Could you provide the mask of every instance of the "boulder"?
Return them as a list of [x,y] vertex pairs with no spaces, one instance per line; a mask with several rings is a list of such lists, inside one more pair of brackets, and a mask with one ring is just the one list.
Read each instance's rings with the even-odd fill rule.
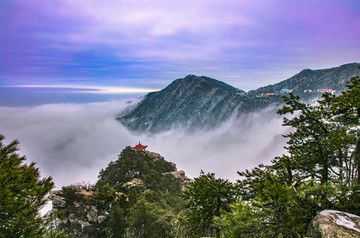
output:
[[124,184],[123,186],[130,187],[138,186],[143,185],[144,185],[144,181],[142,179],[138,178],[134,178],[133,180]]
[[94,192],[93,191],[89,191],[82,189],[79,190],[81,191],[77,192],[84,197],[90,197],[94,195]]
[[81,228],[82,230],[87,229],[92,226],[91,225],[89,222],[80,220],[77,220],[77,223],[81,225]]
[[185,176],[185,172],[182,170],[178,171],[174,171],[169,173],[172,174],[174,178],[184,180]]
[[175,178],[180,180],[181,182],[182,187],[182,191],[185,191],[188,185],[189,186],[193,181],[193,180],[189,178],[184,174],[186,173],[182,170],[178,171],[175,171],[162,173],[164,174],[162,175],[170,174]]
[[307,236],[313,238],[330,238],[334,237],[341,238],[356,238],[360,237],[360,217],[349,213],[339,211],[329,210],[324,210],[313,219],[310,224],[307,232]]
[[99,224],[100,224],[106,220],[108,218],[105,216],[98,216],[98,218],[97,219]]
[[163,157],[159,154],[154,152],[146,151],[145,152],[146,154],[153,159],[164,159],[164,157]]
[[87,214],[86,215],[89,222],[93,223],[97,223],[97,211],[94,207],[90,207],[87,211]]
[[54,196],[52,202],[53,207],[56,208],[64,208],[66,205],[66,201],[59,197],[58,196]]

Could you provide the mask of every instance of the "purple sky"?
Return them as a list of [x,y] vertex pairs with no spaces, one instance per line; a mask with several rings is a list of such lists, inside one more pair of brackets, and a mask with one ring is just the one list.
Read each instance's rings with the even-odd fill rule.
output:
[[149,89],[163,88],[173,80],[191,74],[210,76],[242,89],[248,90],[286,79],[306,68],[326,68],[359,61],[360,51],[360,0],[301,0],[297,1],[279,0],[191,0],[75,0],[0,0],[0,86],[31,85],[73,87],[119,87]]

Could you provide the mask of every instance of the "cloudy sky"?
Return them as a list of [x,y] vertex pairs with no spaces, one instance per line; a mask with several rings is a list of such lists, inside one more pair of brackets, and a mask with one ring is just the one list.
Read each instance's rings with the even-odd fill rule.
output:
[[79,88],[83,91],[99,91],[108,93],[141,92],[163,88],[173,80],[189,74],[206,75],[226,82],[244,90],[252,89],[288,78],[305,68],[322,68],[338,66],[342,64],[359,61],[360,49],[360,2],[356,0],[303,0],[299,1],[277,0],[191,0],[54,0],[0,0],[0,86],[31,86],[71,88]]

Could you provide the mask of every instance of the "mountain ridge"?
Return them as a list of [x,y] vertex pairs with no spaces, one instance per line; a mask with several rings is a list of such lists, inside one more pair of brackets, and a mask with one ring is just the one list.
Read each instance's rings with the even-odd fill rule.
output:
[[[128,127],[132,129],[136,128],[136,131],[147,131],[151,133],[155,133],[159,131],[165,131],[175,127],[176,128],[186,127],[189,131],[198,128],[207,128],[218,125],[218,121],[223,121],[229,118],[238,105],[241,98],[245,97],[245,91],[237,89],[225,83],[208,77],[202,76],[189,75],[184,78],[178,79],[174,81],[164,89],[158,92],[154,92],[147,94],[137,107],[129,113],[121,117],[116,118]],[[202,117],[206,114],[212,114],[212,118]]]
[[360,65],[357,63],[350,63],[335,67],[324,69],[305,69],[291,77],[278,83],[265,86],[259,88],[255,90],[251,90],[247,93],[250,94],[254,92],[257,93],[271,90],[276,91],[288,87],[293,89],[295,94],[297,93],[301,93],[303,90],[308,89],[309,85],[314,86],[314,81],[320,81],[320,84],[315,89],[323,88],[327,86],[328,87],[338,91],[341,91],[345,89],[345,83],[349,80],[351,76],[356,76],[355,72],[359,73],[358,66]]
[[360,74],[359,63],[351,63],[327,69],[320,69],[316,70],[306,69],[291,77],[276,84],[266,86],[247,92],[215,79],[204,76],[187,75],[186,77],[175,80],[166,87],[160,91],[147,94],[139,104],[133,109],[122,116],[115,118],[125,126],[134,132],[154,134],[167,131],[171,129],[178,128],[182,129],[188,132],[193,132],[202,129],[211,129],[219,126],[233,116],[240,117],[242,114],[260,110],[272,105],[279,106],[283,101],[281,96],[291,91],[305,100],[317,99],[325,90],[331,90],[332,93],[339,92],[345,89],[345,83],[353,76]]

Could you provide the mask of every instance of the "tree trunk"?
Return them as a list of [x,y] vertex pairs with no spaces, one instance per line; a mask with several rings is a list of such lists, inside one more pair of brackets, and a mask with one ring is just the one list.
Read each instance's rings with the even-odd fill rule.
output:
[[356,143],[355,148],[352,155],[353,156],[353,160],[355,164],[356,170],[356,175],[355,182],[358,186],[360,183],[360,137],[358,137]]

